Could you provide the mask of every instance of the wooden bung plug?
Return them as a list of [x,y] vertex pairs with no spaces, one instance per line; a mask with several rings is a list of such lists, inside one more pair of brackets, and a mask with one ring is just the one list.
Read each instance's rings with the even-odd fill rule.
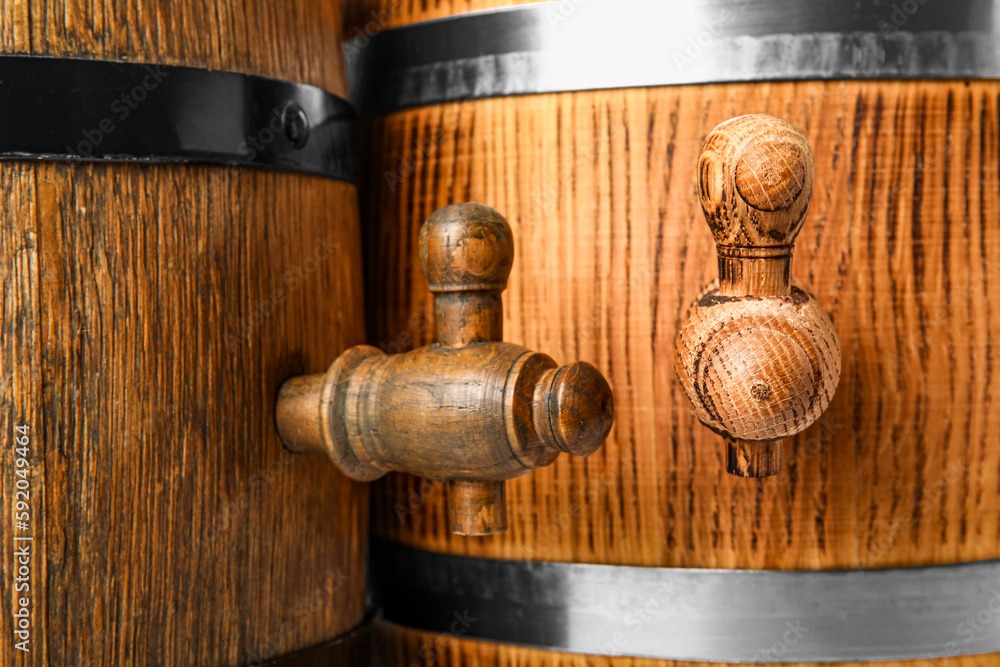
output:
[[486,535],[506,530],[504,481],[552,463],[561,451],[584,457],[595,451],[609,435],[615,410],[610,385],[593,365],[580,361],[561,368],[548,356],[502,341],[502,294],[512,265],[514,248],[511,230],[503,216],[486,206],[468,203],[448,206],[435,212],[420,229],[420,253],[424,274],[434,295],[437,344],[390,356],[371,346],[355,346],[341,355],[325,374],[290,379],[281,389],[276,412],[278,430],[286,445],[295,451],[312,450],[325,452],[346,475],[358,480],[373,480],[393,470],[449,481],[453,531],[463,535]]
[[839,381],[841,360],[839,341],[830,319],[804,285],[791,277],[792,244],[804,221],[811,200],[814,178],[814,163],[808,142],[796,128],[783,120],[763,115],[743,115],[720,124],[706,138],[698,164],[699,192],[704,213],[718,248],[719,279],[706,287],[692,305],[677,336],[675,371],[699,420],[726,440],[728,473],[745,477],[764,477],[781,472],[781,439],[800,433],[816,421],[829,405]]

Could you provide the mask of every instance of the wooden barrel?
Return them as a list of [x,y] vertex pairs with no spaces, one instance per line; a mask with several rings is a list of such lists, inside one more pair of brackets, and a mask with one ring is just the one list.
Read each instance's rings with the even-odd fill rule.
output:
[[[286,378],[319,369],[364,337],[356,192],[346,175],[297,158],[324,144],[327,127],[298,115],[310,138],[272,122],[272,108],[241,107],[245,102],[290,99],[321,106],[347,97],[339,12],[334,2],[276,4],[263,1],[64,3],[34,0],[0,4],[0,63],[4,103],[0,161],[3,347],[0,359],[2,446],[0,557],[0,660],[14,665],[260,665],[285,656],[300,656],[302,664],[369,664],[336,660],[356,650],[350,633],[365,619],[363,559],[368,507],[367,490],[311,456],[295,456],[283,449],[272,420],[277,390]],[[64,133],[84,111],[94,120],[62,148],[19,147]],[[39,99],[74,99],[79,106],[40,104]],[[42,133],[32,118],[46,118],[52,132]],[[135,78],[119,91],[107,82]],[[10,53],[35,57],[12,62]]]
[[[347,44],[369,96],[361,131],[359,185],[367,238],[367,304],[372,343],[394,353],[433,341],[431,298],[420,276],[417,236],[421,223],[439,206],[463,200],[488,204],[508,217],[517,242],[503,325],[508,339],[563,360],[591,361],[610,379],[616,397],[616,424],[604,449],[585,460],[566,459],[508,484],[509,531],[481,539],[451,535],[444,486],[393,473],[373,487],[373,530],[387,551],[468,556],[510,574],[509,562],[580,563],[640,568],[831,572],[868,576],[874,569],[927,567],[933,573],[1000,556],[1000,389],[993,343],[1000,330],[1000,227],[1000,85],[995,61],[972,57],[992,28],[995,8],[988,3],[966,3],[968,25],[949,42],[947,18],[930,4],[846,3],[841,7],[784,9],[806,35],[769,37],[744,3],[688,3],[716,13],[625,5],[603,22],[585,19],[588,3],[564,1],[420,24],[512,2],[395,3],[347,1]],[[833,402],[818,423],[786,443],[782,474],[762,480],[728,476],[720,439],[696,420],[674,373],[674,341],[687,307],[716,275],[716,250],[696,193],[698,155],[705,137],[719,122],[748,113],[771,114],[798,126],[811,145],[817,167],[811,208],[796,245],[793,274],[807,283],[832,319],[842,347],[842,374]],[[519,647],[493,642],[495,627],[402,622],[382,627],[391,664],[508,665],[696,665],[698,661],[632,658],[627,642],[603,652],[600,632],[582,653],[548,651],[526,631]],[[987,585],[969,617],[943,615],[940,653],[905,665],[989,665],[1000,655],[968,656],[967,634],[997,638]],[[620,56],[661,31],[659,69],[644,79],[643,63]],[[494,49],[500,19],[521,41],[502,54]],[[623,612],[607,618],[606,634],[633,637]],[[521,582],[485,588],[527,591],[537,570],[525,567]],[[818,71],[841,55],[868,69]],[[552,648],[581,647],[569,625]],[[614,61],[588,81],[581,71],[602,58]],[[545,50],[545,37],[565,50],[562,59]],[[461,616],[463,597],[447,598]],[[756,659],[783,663],[776,651]]]

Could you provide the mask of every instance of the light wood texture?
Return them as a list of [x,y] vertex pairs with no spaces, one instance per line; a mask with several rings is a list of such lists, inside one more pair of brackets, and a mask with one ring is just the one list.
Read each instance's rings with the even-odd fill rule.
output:
[[[0,327],[0,505],[5,509],[0,529],[0,663],[19,666],[248,665],[329,641],[364,619],[364,552],[369,493],[315,456],[285,452],[273,426],[276,391],[287,377],[323,370],[341,350],[364,340],[357,207],[352,185],[294,174],[216,167],[2,161],[0,165],[0,243],[3,323]],[[2,3],[0,50],[164,62],[254,72],[343,89],[336,8],[312,2],[281,9],[269,2],[189,3],[185,2]],[[23,654],[12,647],[12,537],[17,533],[10,518],[14,487],[13,428],[21,423],[31,427],[31,653]]]
[[[675,667],[731,667],[731,663],[716,663],[681,661],[669,661],[613,656],[570,654],[461,638],[464,628],[458,624],[456,635],[423,632],[381,622],[376,624],[376,661],[381,666],[408,665],[412,667]],[[798,667],[995,667],[997,658],[996,654],[922,660],[839,663],[800,663]],[[787,663],[753,663],[759,667],[787,667]]]
[[718,433],[741,439],[757,441],[779,439],[799,433],[818,419],[833,398],[840,375],[840,349],[835,329],[816,299],[801,283],[795,283],[788,297],[724,297],[714,282],[692,305],[681,324],[676,343],[677,352],[676,373],[698,419]]
[[[586,460],[567,458],[507,485],[509,531],[497,537],[457,540],[449,534],[445,494],[403,474],[386,477],[374,489],[374,530],[387,538],[436,551],[519,559],[724,568],[824,569],[950,563],[1000,556],[1000,378],[994,340],[1000,333],[1000,177],[1000,84],[993,81],[854,81],[704,85],[521,96],[422,107],[364,121],[362,133],[362,203],[367,232],[367,292],[371,343],[393,353],[430,341],[434,308],[419,273],[418,226],[436,208],[455,201],[481,201],[506,213],[518,242],[518,258],[510,278],[504,324],[506,340],[548,352],[554,359],[591,361],[610,380],[616,399],[616,423],[604,448]],[[684,311],[717,272],[715,244],[699,206],[697,164],[703,139],[718,123],[748,112],[782,117],[800,129],[814,150],[816,179],[808,221],[796,243],[793,273],[809,285],[832,320],[842,345],[843,375],[831,406],[816,424],[784,444],[782,475],[757,481],[726,475],[724,451],[692,415],[674,372],[674,340]]]
[[[773,257],[787,254],[806,218],[812,198],[815,178],[815,163],[808,141],[793,125],[781,119],[761,114],[746,114],[720,123],[705,139],[698,160],[698,192],[705,218],[719,248],[734,252],[740,249],[750,256]],[[749,281],[745,284],[727,282],[725,295],[730,296],[756,295],[769,296],[766,289],[756,288]],[[788,285],[784,284],[775,289],[776,295],[786,295]],[[773,254],[762,249],[773,249]]]
[[[698,164],[699,192],[703,210],[716,242],[719,264],[719,281],[708,286],[692,304],[677,334],[675,372],[699,421],[724,436],[727,472],[743,477],[767,477],[781,472],[780,440],[804,431],[818,419],[831,402],[841,374],[840,346],[834,326],[815,297],[790,277],[793,244],[806,217],[813,192],[814,162],[807,140],[791,124],[770,116],[751,114],[728,120],[716,127],[705,140]],[[765,441],[780,441],[773,447],[753,445]]]
[[438,209],[420,229],[421,268],[435,299],[437,344],[390,357],[374,346],[357,346],[340,355],[325,375],[294,378],[281,387],[276,414],[278,431],[292,450],[326,452],[344,473],[362,482],[377,479],[392,469],[452,482],[451,526],[460,535],[486,535],[506,530],[503,481],[552,463],[561,451],[584,457],[593,453],[607,437],[613,421],[613,397],[607,381],[591,364],[580,362],[559,368],[551,358],[502,341],[502,296],[515,254],[509,223],[498,212],[479,204],[461,203]]
[[[379,534],[404,543],[443,552],[517,559],[726,568],[822,569],[948,563],[1000,556],[1000,379],[993,345],[1000,330],[1000,173],[1000,84],[994,81],[849,81],[687,86],[522,96],[424,107],[367,120],[362,134],[362,206],[367,228],[367,300],[371,341],[387,351],[404,351],[429,340],[434,322],[428,293],[417,277],[416,237],[419,224],[435,208],[456,201],[481,201],[506,212],[519,242],[519,259],[511,278],[504,325],[509,340],[551,353],[555,359],[587,359],[608,375],[616,395],[616,425],[606,446],[585,461],[562,458],[552,466],[507,484],[510,528],[503,536],[458,540],[448,534],[442,488],[396,473],[375,483],[373,527]],[[843,373],[835,398],[818,424],[785,442],[781,476],[750,480],[727,476],[717,439],[691,416],[682,390],[673,378],[673,343],[684,310],[717,273],[716,251],[698,202],[697,165],[701,141],[718,123],[747,112],[784,117],[802,130],[816,157],[816,184],[807,225],[797,241],[793,272],[812,288],[833,322],[842,345]],[[380,625],[385,665],[696,667],[691,663],[573,655],[450,638]],[[349,36],[461,11],[466,4],[399,2],[381,28],[369,10],[390,6],[378,0],[346,0]],[[998,655],[943,660],[872,663],[872,667],[992,667]]]

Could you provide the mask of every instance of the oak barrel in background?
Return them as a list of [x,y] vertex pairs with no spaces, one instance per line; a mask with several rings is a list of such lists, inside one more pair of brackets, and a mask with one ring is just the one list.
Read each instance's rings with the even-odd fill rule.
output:
[[[627,66],[618,69],[623,84],[545,90],[546,52],[479,58],[496,41],[488,33],[445,40],[447,21],[437,25],[434,45],[406,60],[420,33],[392,29],[508,3],[345,1],[347,56],[376,61],[362,67],[372,95],[360,125],[359,187],[366,238],[366,295],[370,342],[395,352],[431,342],[433,310],[417,256],[419,226],[436,208],[459,200],[484,203],[507,215],[517,240],[504,323],[508,340],[565,359],[593,362],[609,379],[616,395],[616,423],[605,448],[585,461],[566,459],[508,484],[509,531],[483,539],[451,535],[445,487],[394,473],[374,485],[371,528],[383,544],[489,559],[671,568],[837,571],[958,564],[1000,557],[1000,384],[994,344],[1000,328],[1000,87],[985,60],[967,63],[988,73],[948,74],[944,9],[928,3],[898,17],[891,3],[860,3],[868,13],[856,55],[883,36],[894,50],[907,39],[940,40],[922,62],[931,80],[909,70],[897,76],[774,76],[800,80],[697,83],[698,72],[711,70],[711,49],[736,47],[725,40],[743,24],[747,3],[697,3],[717,25],[697,23],[691,35],[627,9],[593,44],[594,59],[611,57],[627,43],[661,31],[676,39],[680,85],[642,85]],[[727,475],[719,437],[697,423],[674,376],[674,340],[686,308],[716,273],[716,252],[696,192],[698,155],[705,136],[720,122],[748,112],[778,116],[799,128],[812,146],[817,168],[812,206],[796,245],[793,274],[807,283],[831,317],[843,348],[842,378],[831,406],[815,426],[787,442],[780,476],[750,480]],[[473,622],[443,635],[382,623],[386,665],[705,665],[628,657],[627,645],[593,655],[561,653],[466,638],[479,632]],[[533,29],[557,42],[587,10],[587,2],[553,2]],[[871,663],[875,665],[993,665],[994,655]],[[807,31],[849,20],[830,3],[818,3]],[[969,2],[965,18],[991,30],[992,4]],[[820,37],[799,52],[773,50],[788,60],[827,43]],[[699,52],[684,50],[703,28],[711,34]],[[963,617],[943,622],[963,646]],[[956,39],[958,58],[976,34],[972,28]],[[587,65],[570,63],[559,71],[575,77]],[[607,635],[624,623],[609,619]]]
[[[29,159],[0,161],[3,326],[0,501],[4,509],[0,554],[0,661],[16,665],[256,665],[337,639],[364,621],[364,546],[368,520],[368,491],[310,455],[295,456],[283,450],[272,421],[275,396],[285,378],[325,368],[338,353],[364,339],[359,230],[355,188],[349,182],[289,171],[201,164],[48,161]],[[273,77],[347,97],[339,8],[331,2],[117,0],[109,3],[0,2],[0,52],[184,66]],[[30,468],[30,524],[16,527],[9,516],[22,470]],[[16,611],[21,597],[29,598],[30,653],[15,648]],[[22,548],[30,535],[29,589],[14,588],[19,569],[13,550]],[[345,644],[313,652],[311,664],[347,664]],[[15,452],[16,427],[28,429],[26,457]],[[142,135],[142,130],[115,116],[116,133]],[[113,109],[113,99],[94,96],[93,105]]]

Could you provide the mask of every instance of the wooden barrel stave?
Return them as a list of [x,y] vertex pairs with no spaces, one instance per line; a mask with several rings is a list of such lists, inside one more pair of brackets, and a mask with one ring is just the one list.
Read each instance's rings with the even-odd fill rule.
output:
[[[444,493],[419,494],[420,481],[397,475],[376,488],[374,517],[378,534],[416,546],[468,555],[654,566],[789,569],[830,569],[936,564],[995,557],[997,545],[996,470],[974,464],[993,450],[997,425],[989,339],[1000,322],[990,302],[1000,243],[989,222],[997,213],[997,90],[995,82],[853,82],[714,85],[554,94],[446,104],[387,114],[363,124],[372,151],[364,172],[364,215],[381,223],[367,263],[394,268],[369,274],[376,341],[391,350],[429,341],[429,296],[416,277],[415,236],[423,217],[451,200],[486,201],[508,214],[518,242],[504,329],[519,343],[553,351],[553,357],[588,359],[610,375],[621,408],[609,444],[588,461],[558,460],[554,467],[510,485],[511,532],[482,540],[457,539],[446,531]],[[673,341],[678,319],[697,290],[714,276],[714,248],[694,193],[696,159],[702,137],[720,120],[746,112],[778,114],[803,129],[817,157],[817,186],[809,218],[797,245],[794,272],[807,280],[835,321],[844,349],[844,377],[830,410],[819,424],[794,439],[786,454],[789,475],[754,482],[725,476],[716,439],[692,419],[673,379]]]
[[3,3],[4,20],[0,22],[0,52],[8,53],[117,60],[220,69],[271,77],[313,85],[345,98],[347,94],[346,75],[339,47],[342,23],[337,3],[288,3],[280,8],[263,0],[235,0],[223,3],[159,0],[113,0],[107,3],[68,3],[51,0],[29,0]]
[[[364,546],[368,506],[367,490],[311,456],[292,456],[281,447],[272,418],[277,389],[289,376],[322,370],[341,350],[364,341],[357,197],[351,184],[301,174],[214,166],[2,161],[0,165],[4,269],[3,433],[22,423],[32,427],[33,557],[31,564],[32,652],[24,656],[13,648],[10,614],[0,620],[0,657],[22,665],[255,664],[332,640],[364,621]],[[150,2],[63,6],[52,2],[7,3],[0,26],[0,51],[211,67],[314,84],[346,97],[337,8],[324,2],[278,9],[270,3],[250,1],[218,4]],[[8,601],[13,544],[4,524],[0,590]],[[13,503],[14,453],[3,447],[3,507]]]
[[[933,565],[996,558],[998,549],[998,474],[992,461],[1000,418],[991,348],[1000,320],[993,306],[1000,245],[996,231],[1000,89],[990,80],[917,81],[910,80],[713,84],[544,94],[446,103],[381,114],[363,121],[360,184],[367,240],[368,301],[372,343],[394,352],[433,341],[432,303],[419,275],[416,238],[420,224],[436,208],[459,200],[485,203],[508,215],[517,243],[504,326],[510,340],[563,358],[589,360],[609,377],[617,397],[616,426],[603,450],[587,460],[564,460],[508,485],[509,532],[476,540],[450,535],[444,486],[396,473],[376,483],[373,495],[373,532],[388,539],[431,551],[496,558],[668,567],[776,569],[843,569]],[[834,402],[820,422],[786,444],[783,475],[760,481],[728,477],[718,437],[698,425],[673,377],[673,341],[683,312],[702,286],[715,277],[715,249],[698,204],[695,167],[702,140],[717,123],[744,113],[775,114],[803,130],[816,156],[816,189],[807,223],[797,243],[793,272],[809,284],[833,319],[843,347],[844,371]],[[618,658],[612,660],[522,648],[382,626],[389,665],[409,659],[417,664],[705,664]],[[996,655],[900,662],[916,665],[989,665]]]

